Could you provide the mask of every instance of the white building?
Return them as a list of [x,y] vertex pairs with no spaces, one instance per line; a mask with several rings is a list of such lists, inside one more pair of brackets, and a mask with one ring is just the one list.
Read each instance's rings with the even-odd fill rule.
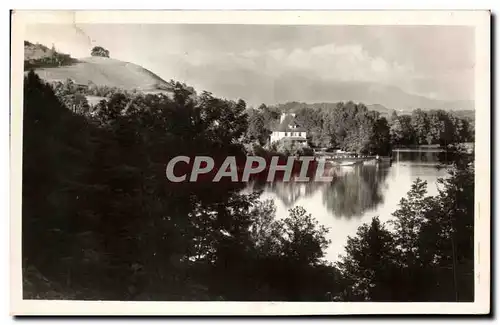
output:
[[276,129],[272,131],[270,138],[270,143],[271,143],[285,139],[294,142],[302,144],[307,144],[307,134],[305,130],[296,124],[295,119],[295,114],[289,114],[283,113],[280,118],[280,122]]

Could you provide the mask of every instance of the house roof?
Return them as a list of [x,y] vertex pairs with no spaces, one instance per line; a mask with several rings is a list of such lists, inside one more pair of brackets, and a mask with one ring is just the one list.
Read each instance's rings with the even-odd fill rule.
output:
[[[285,132],[305,132],[306,130],[296,123],[295,118],[293,115],[287,114],[286,116],[280,124],[278,120],[274,125],[271,126],[272,131]],[[297,127],[291,129],[290,125],[295,126]]]
[[306,129],[299,127],[293,128],[287,127],[289,126],[285,126],[274,130],[272,131],[276,132],[306,132]]

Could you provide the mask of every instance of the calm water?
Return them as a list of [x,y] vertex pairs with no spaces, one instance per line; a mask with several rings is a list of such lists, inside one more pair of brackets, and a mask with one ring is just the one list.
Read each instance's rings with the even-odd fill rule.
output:
[[330,261],[338,261],[338,255],[344,253],[344,247],[347,242],[347,237],[355,235],[357,228],[365,222],[369,222],[373,216],[379,216],[383,222],[391,218],[391,213],[397,209],[400,200],[409,190],[413,181],[419,178],[428,182],[428,194],[437,194],[437,179],[447,175],[446,169],[437,167],[440,161],[445,162],[447,157],[445,153],[428,152],[394,152],[392,165],[388,163],[340,167],[333,167],[337,176],[332,183],[311,182],[307,183],[282,182],[276,183],[250,184],[246,190],[263,189],[261,199],[273,199],[276,206],[277,217],[282,218],[288,216],[288,209],[297,206],[301,206],[322,224],[331,229],[327,237],[331,240],[326,257]]

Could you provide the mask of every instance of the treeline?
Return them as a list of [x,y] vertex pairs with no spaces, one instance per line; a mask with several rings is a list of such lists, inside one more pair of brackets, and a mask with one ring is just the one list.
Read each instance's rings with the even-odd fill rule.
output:
[[410,115],[402,115],[398,116],[395,112],[391,117],[390,126],[391,142],[395,145],[405,146],[408,145],[426,145],[437,144],[445,147],[449,145],[474,141],[474,120],[466,115],[462,117],[455,113],[442,110],[433,110],[425,111],[417,109]]
[[[102,85],[97,85],[93,82],[89,82],[85,85],[78,84],[70,78],[64,81],[52,81],[50,84],[58,97],[63,99],[67,107],[72,107],[72,105],[76,105],[78,109],[87,109],[83,106],[89,105],[86,96],[92,96],[108,98],[112,97],[115,94],[122,94],[131,99],[140,94],[140,90],[127,90],[112,86]],[[77,94],[80,99],[72,103],[72,98]]]
[[127,96],[131,97],[139,94],[140,93],[137,89],[131,90],[127,90],[121,89],[117,87],[104,85],[97,85],[93,82],[89,82],[84,90],[85,95],[101,97],[110,97],[114,95],[114,94],[121,93]]
[[[365,154],[388,154],[390,147],[389,127],[386,117],[381,117],[378,112],[368,110],[364,104],[346,103],[337,103],[335,109],[315,108],[303,107],[295,111],[295,120],[307,133],[308,142],[311,147],[333,147]],[[266,142],[269,135],[274,128],[281,113],[277,108],[261,105],[259,109],[250,111],[249,128],[247,138],[253,140],[258,140],[262,145]]]
[[[307,131],[308,144],[312,147],[324,147],[335,148],[365,154],[372,154],[387,155],[393,147],[428,144],[437,144],[445,147],[460,143],[474,141],[474,121],[467,115],[439,110],[424,111],[417,108],[411,115],[398,115],[394,112],[389,120],[377,111],[369,110],[364,104],[351,102],[339,102],[334,107],[330,105],[296,106],[301,103],[292,103],[296,122]],[[276,125],[282,112],[280,107],[269,107],[263,104],[257,109],[249,109],[249,126],[246,138],[250,141],[256,141],[262,145],[266,144],[272,131],[276,129]]]
[[[97,85],[91,81],[84,85],[75,83],[71,78],[64,81],[52,81],[50,84],[54,90],[58,98],[62,99],[65,104],[68,108],[74,107],[76,111],[80,112],[89,110],[92,105],[88,101],[87,96],[103,97],[103,98],[108,99],[117,94],[123,94],[130,100],[132,100],[143,93],[138,89],[134,89],[128,90],[113,86],[103,85]],[[164,85],[158,85],[157,90],[163,90],[167,92],[171,92],[175,85],[175,82],[171,81]],[[191,87],[186,87],[190,92],[195,93],[194,89]]]
[[[423,186],[418,183],[395,215],[396,232],[365,226],[367,235],[361,230],[357,240],[348,242],[346,259],[336,267],[324,261],[328,230],[321,226],[303,208],[295,207],[287,218],[277,219],[272,201],[258,201],[259,193],[241,194],[244,184],[224,182],[212,183],[168,183],[165,176],[165,167],[170,158],[179,155],[242,156],[246,154],[241,141],[249,130],[245,103],[219,99],[206,92],[195,95],[183,84],[175,83],[172,98],[164,95],[137,95],[132,101],[126,95],[117,93],[88,112],[70,110],[49,85],[32,72],[25,77],[24,92],[22,227],[23,273],[24,299],[170,300],[256,300],[291,301],[374,300],[399,299],[403,301],[470,300],[471,277],[473,194],[473,171],[467,163],[456,166],[441,195],[434,198],[423,198]],[[450,286],[450,274],[455,281]]]

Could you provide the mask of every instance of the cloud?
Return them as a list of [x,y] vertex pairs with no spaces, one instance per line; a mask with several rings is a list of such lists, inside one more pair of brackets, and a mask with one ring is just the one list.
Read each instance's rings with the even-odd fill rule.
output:
[[[301,75],[317,81],[345,81],[376,82],[396,85],[401,84],[403,79],[407,79],[414,73],[411,66],[405,66],[397,62],[389,62],[380,57],[372,56],[359,45],[338,45],[334,43],[304,49],[300,48],[288,49],[279,48],[266,50],[251,49],[240,52],[229,52],[195,51],[187,53],[173,54],[170,60],[181,63],[178,70],[182,78],[190,71],[198,71],[202,68],[209,67],[213,76],[226,79],[237,79],[238,75],[243,81],[249,81],[248,72],[253,71],[251,75],[262,80],[269,79],[273,82],[288,82],[280,77],[285,74],[297,76]],[[205,80],[206,86],[210,88],[210,80]],[[189,73],[195,79],[197,73]]]
[[198,25],[194,24],[178,25],[172,24],[158,25],[152,24],[142,25],[120,24],[109,25],[90,24],[79,26],[81,30],[76,34],[74,26],[35,26],[30,31],[34,41],[39,39],[50,46],[52,41],[62,50],[78,56],[88,56],[89,40],[110,50],[113,58],[136,63],[156,73],[165,79],[176,79],[192,85],[197,89],[211,91],[218,95],[262,102],[271,102],[291,100],[299,93],[309,100],[328,98],[332,86],[340,87],[341,83],[359,83],[362,89],[364,83],[372,83],[397,88],[410,94],[427,96],[439,99],[474,99],[474,30],[468,27],[452,26],[312,26],[252,25]]
[[294,69],[294,67],[298,67],[322,79],[351,81],[355,80],[360,81],[385,82],[389,83],[398,80],[404,75],[412,73],[411,67],[402,65],[396,62],[389,62],[380,57],[370,55],[360,44],[352,45],[339,45],[333,43],[311,48],[307,50],[297,49],[291,52],[283,61],[287,69]]

